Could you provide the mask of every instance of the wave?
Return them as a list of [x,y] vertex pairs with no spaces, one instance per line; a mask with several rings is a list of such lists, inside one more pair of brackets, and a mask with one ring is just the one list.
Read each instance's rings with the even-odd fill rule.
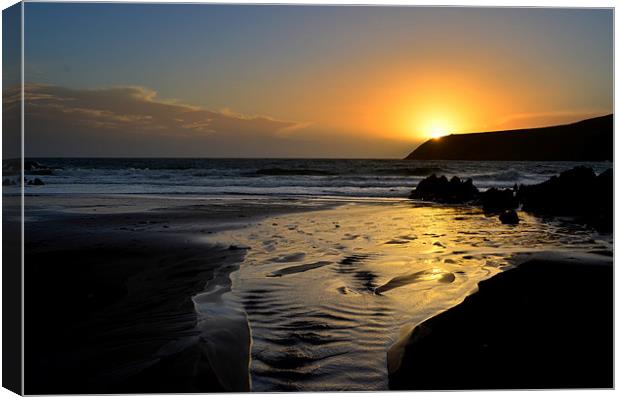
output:
[[516,170],[508,170],[504,171],[481,174],[467,175],[468,178],[472,178],[475,184],[476,180],[491,181],[495,180],[500,181],[516,181],[525,178],[529,176]]
[[[283,159],[32,159],[52,171],[41,177],[45,185],[26,188],[29,193],[45,194],[50,193],[166,193],[176,193],[222,195],[230,194],[298,196],[407,197],[411,189],[424,178],[432,174],[472,178],[477,187],[484,190],[493,187],[510,187],[516,184],[532,184],[542,182],[551,176],[572,167],[573,163],[474,162],[377,160]],[[602,163],[581,163],[593,167],[598,174],[610,166]]]
[[438,167],[418,167],[412,168],[401,167],[397,168],[385,168],[376,170],[376,174],[381,175],[409,176],[428,176],[432,174],[437,174],[445,172],[444,168]]
[[329,171],[313,169],[294,169],[272,168],[266,168],[264,169],[260,169],[254,172],[255,175],[264,176],[292,175],[322,176],[332,176],[337,174]]

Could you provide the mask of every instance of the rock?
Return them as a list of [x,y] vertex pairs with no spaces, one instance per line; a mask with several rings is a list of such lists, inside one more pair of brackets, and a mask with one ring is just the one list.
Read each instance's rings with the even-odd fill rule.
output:
[[519,218],[517,213],[515,210],[511,209],[512,210],[507,210],[500,214],[499,218],[502,223],[505,224],[515,225],[519,223]]
[[13,180],[8,178],[4,178],[3,181],[2,185],[5,186],[15,186],[16,184],[17,183]]
[[5,159],[7,160],[3,160],[2,170],[4,175],[17,175],[21,173],[21,159]]
[[600,201],[598,201],[600,207],[602,212],[611,216],[613,215],[613,200],[614,196],[613,187],[614,183],[613,176],[613,170],[610,168],[598,175],[596,179],[596,189],[595,194]]
[[528,389],[561,388],[612,388],[614,383],[613,360],[613,264],[609,257],[591,255],[578,260],[547,258],[534,259],[479,283],[478,292],[467,297],[462,303],[418,325],[410,335],[390,349],[388,353],[389,385],[392,390]]
[[[36,161],[28,160],[23,162],[24,174],[35,175],[53,175],[53,169],[47,166]],[[21,170],[22,164],[21,159],[9,159],[3,161],[3,174],[8,175],[17,175],[21,174]]]
[[613,183],[613,169],[609,168],[600,174],[597,178],[599,183]]
[[523,209],[528,211],[542,213],[561,215],[569,215],[580,214],[588,210],[592,203],[593,199],[592,195],[595,190],[597,178],[593,170],[590,168],[579,166],[567,171],[563,172],[558,176],[554,176],[542,183],[536,185],[524,186],[520,186],[516,196],[523,205]]
[[[449,204],[472,203],[481,205],[486,213],[500,213],[518,208],[521,204],[523,210],[539,215],[553,215],[572,216],[576,222],[588,224],[603,232],[613,231],[613,169],[608,169],[597,176],[590,167],[578,166],[554,176],[542,183],[534,185],[515,185],[513,189],[505,189],[491,188],[481,194],[470,179],[462,180],[455,176],[449,180],[444,176],[439,177],[435,174],[423,179],[411,193],[410,198]],[[502,217],[511,222],[515,221],[515,216],[506,214]]]
[[498,212],[511,209],[514,209],[518,207],[518,202],[512,189],[504,189],[490,188],[481,195],[482,204],[485,212]]
[[35,180],[28,180],[26,185],[37,186],[45,185],[45,184],[41,179],[37,178],[33,179]]
[[444,176],[438,177],[434,173],[418,183],[417,187],[411,193],[410,198],[445,203],[463,203],[474,200],[478,196],[479,191],[473,184],[471,179],[462,180],[455,176],[449,180]]
[[24,166],[24,173],[31,175],[53,175],[53,169],[47,166],[42,164],[35,161],[25,161]]
[[597,176],[590,167],[578,166],[537,185],[520,186],[517,193],[517,199],[523,204],[523,210],[537,214],[552,215],[574,216],[602,230],[611,230],[613,225],[613,171],[609,169]]

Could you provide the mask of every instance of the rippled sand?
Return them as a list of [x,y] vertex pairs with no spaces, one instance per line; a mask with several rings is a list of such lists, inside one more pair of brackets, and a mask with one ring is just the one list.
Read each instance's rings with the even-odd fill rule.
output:
[[[384,203],[351,203],[333,209],[276,216],[249,227],[220,233],[214,238],[217,242],[250,248],[238,271],[232,273],[232,289],[215,302],[202,298],[198,311],[204,314],[205,322],[213,324],[220,316],[240,330],[249,328],[251,338],[250,377],[253,391],[318,390],[387,390],[387,350],[418,323],[459,303],[476,288],[478,282],[492,276],[511,263],[511,257],[517,253],[551,250],[583,251],[611,249],[611,241],[583,228],[558,222],[545,222],[521,212],[521,223],[516,226],[502,225],[496,217],[486,217],[479,209],[435,206],[417,206],[408,202]],[[246,334],[242,332],[236,343],[242,343]],[[209,332],[206,326],[205,333],[207,341]]]

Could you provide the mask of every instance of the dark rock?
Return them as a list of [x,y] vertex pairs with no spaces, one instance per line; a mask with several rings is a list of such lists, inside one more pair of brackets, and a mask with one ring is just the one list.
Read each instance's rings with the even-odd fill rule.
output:
[[590,168],[579,166],[567,171],[563,172],[558,176],[554,176],[542,183],[536,185],[522,186],[518,189],[517,197],[523,204],[523,209],[528,211],[562,215],[568,215],[577,213],[581,213],[587,210],[591,201],[591,196],[594,192],[597,178],[593,170]]
[[36,177],[33,181],[32,179],[27,181],[27,185],[35,186],[39,186],[44,185],[44,183],[41,179],[37,178]]
[[604,216],[608,216],[613,219],[613,202],[614,196],[613,187],[614,183],[613,176],[613,170],[610,168],[603,172],[597,177],[596,182],[596,186],[594,194],[598,200],[598,203],[600,207],[600,210]]
[[[53,169],[47,166],[36,161],[29,160],[25,160],[23,164],[24,169],[24,173],[32,175],[53,175]],[[21,159],[9,159],[3,161],[3,174],[8,175],[17,175],[21,174],[21,170],[22,164]]]
[[600,256],[596,261],[534,260],[480,282],[478,292],[469,296],[460,304],[424,322],[415,328],[409,338],[388,353],[389,377],[390,389],[410,390],[588,388],[613,388],[613,268],[611,259]]
[[[591,168],[578,166],[537,185],[523,185],[509,189],[491,188],[481,194],[470,179],[462,180],[455,176],[450,181],[444,176],[432,175],[422,180],[410,194],[410,198],[449,204],[472,203],[481,205],[486,213],[499,213],[518,208],[521,204],[523,210],[539,215],[551,215],[572,216],[576,222],[588,224],[603,232],[613,231],[613,170],[609,169],[597,176]],[[515,219],[505,214],[506,219]]]
[[499,218],[502,223],[505,224],[515,225],[519,223],[519,218],[517,213],[515,210],[511,209],[512,210],[507,210],[500,214]]
[[13,180],[8,178],[4,178],[3,181],[2,185],[5,186],[15,186],[17,183]]
[[47,166],[42,164],[35,161],[24,161],[24,173],[30,175],[53,175],[53,169]]
[[537,185],[520,186],[516,196],[523,206],[523,210],[542,215],[552,215],[575,216],[603,230],[611,230],[613,225],[613,171],[609,169],[597,176],[590,167],[578,166]]
[[417,187],[411,193],[410,198],[445,203],[463,203],[474,200],[478,196],[479,191],[473,184],[471,179],[462,180],[455,176],[449,180],[445,176],[437,177],[434,173],[418,183]]
[[484,211],[487,212],[498,212],[511,209],[514,209],[518,207],[518,202],[514,194],[513,190],[509,189],[490,188],[481,195],[481,199]]
[[5,159],[7,160],[3,160],[2,171],[3,175],[16,175],[21,174],[21,159]]
[[24,170],[27,171],[47,170],[51,170],[48,166],[42,164],[35,161],[31,161],[28,160],[24,161]]

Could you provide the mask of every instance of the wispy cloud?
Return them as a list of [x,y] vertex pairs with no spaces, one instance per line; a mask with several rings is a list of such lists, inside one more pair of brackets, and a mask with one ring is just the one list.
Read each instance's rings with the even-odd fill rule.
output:
[[[127,157],[189,156],[194,157],[401,157],[411,150],[410,142],[362,136],[356,131],[339,131],[327,126],[279,119],[268,115],[243,114],[227,108],[212,110],[175,100],[160,99],[156,91],[140,86],[126,86],[92,89],[78,89],[59,86],[30,83],[25,88],[25,148],[27,156],[36,157],[74,156],[79,157],[99,156],[106,157],[122,156]],[[6,131],[14,129],[19,137],[19,112],[21,97],[19,87],[3,91],[4,120],[3,127]]]
[[[291,121],[281,120],[267,116],[245,115],[229,111],[214,111],[191,105],[158,99],[156,91],[141,86],[128,86],[94,89],[75,89],[58,86],[38,84],[28,84],[25,88],[26,112],[26,122],[37,122],[43,120],[47,123],[47,128],[52,128],[56,125],[71,126],[75,129],[81,129],[83,134],[96,133],[95,129],[116,130],[129,134],[144,133],[179,136],[201,134],[274,135],[281,131],[289,131],[298,128],[304,124]],[[4,97],[9,99],[5,104],[9,106],[19,101],[18,91],[14,87],[12,91],[6,92]]]

